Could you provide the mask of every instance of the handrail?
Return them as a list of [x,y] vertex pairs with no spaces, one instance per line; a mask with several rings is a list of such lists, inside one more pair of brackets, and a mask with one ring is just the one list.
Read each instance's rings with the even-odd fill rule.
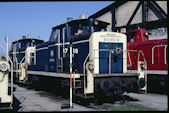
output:
[[33,55],[34,59],[34,65],[36,65],[36,49],[34,52],[34,57]]
[[[7,62],[9,60],[11,64],[11,69],[10,67],[11,75],[11,96],[12,100],[10,106],[11,110],[12,109],[13,99],[13,63],[11,59],[9,58],[11,57],[6,57],[8,58]],[[0,45],[1,49],[2,48],[6,55],[7,55],[7,53],[2,45]]]
[[16,63],[16,76],[19,76],[18,70],[19,70],[18,66],[19,68],[17,57],[15,58],[16,60],[15,59]]
[[58,30],[58,59],[61,59],[60,54],[60,30]]
[[[83,64],[83,68],[84,78],[84,89],[86,85],[85,74],[85,66],[86,62],[89,57],[91,53],[92,52],[89,52]],[[85,96],[86,98],[86,93]]]
[[[87,61],[92,52],[94,52],[94,58],[92,59],[95,59],[95,51],[109,51],[109,74],[111,74],[111,55],[112,51],[117,51],[114,49],[95,49],[91,51],[90,51],[87,56],[83,64],[83,68],[84,80],[84,87],[85,85],[84,89],[86,86],[86,77],[85,79],[86,75],[85,73],[86,63]],[[140,54],[142,54],[142,57],[143,55],[145,65],[147,65],[146,58],[145,60],[144,54],[142,50],[120,50],[127,53],[128,52],[138,52],[138,57],[137,64],[140,60]],[[93,63],[94,65],[96,64],[94,63]],[[95,60],[94,61],[95,63]],[[86,94],[85,95],[86,97]]]
[[1,49],[2,48],[6,55],[7,55],[7,53],[2,45],[0,45]]
[[90,51],[86,58],[83,64],[83,72],[85,76],[85,64],[88,58],[91,53]]
[[[62,73],[63,69],[63,65],[62,61],[63,63],[62,59],[63,60],[61,56],[60,50],[61,42],[60,43],[61,39],[60,33],[61,33],[59,28],[58,33],[58,59],[60,60],[61,70]],[[63,29],[62,35],[64,35],[64,31]],[[64,46],[64,43],[63,44]]]
[[[132,61],[131,63],[130,53],[128,51],[129,64],[130,62],[129,66],[132,67]],[[128,65],[127,64],[127,66],[128,66]]]
[[18,70],[18,62],[17,58],[15,58],[16,62],[16,70]]
[[138,55],[138,61],[139,63],[140,53],[141,53],[144,59],[145,64],[147,65],[147,64],[144,54],[142,50],[137,51],[139,52]]
[[111,52],[113,51],[109,51],[109,74],[111,74]]
[[165,59],[164,57],[165,63],[166,64],[167,64],[166,51],[168,45],[166,46],[165,47],[164,53],[165,55],[164,54]]
[[65,33],[64,35],[66,28],[63,28],[62,37],[63,35],[63,49],[65,45]]
[[168,45],[156,45],[152,47],[152,64],[154,64],[154,49],[158,47],[165,47],[164,50],[164,62],[166,65],[166,49]]
[[9,56],[8,58],[11,64],[11,91],[12,101],[10,105],[11,109],[12,108],[13,100],[13,63],[11,59],[10,58]]
[[[109,51],[109,55],[111,52],[112,51],[117,51],[114,49],[97,49],[99,50],[96,49],[92,51],[90,51],[85,60],[83,64],[83,72],[85,76],[85,65],[87,61],[87,60],[92,52],[94,52],[94,59],[95,57],[95,51]],[[127,53],[132,52],[138,52],[138,57],[137,62],[141,61],[140,60],[140,54],[142,54],[145,64],[147,64],[147,62],[145,58],[144,54],[142,50],[120,50],[122,51],[126,51]],[[110,74],[110,67],[111,69],[110,65],[109,63],[109,74]],[[130,61],[130,62],[132,66],[131,58]],[[109,57],[109,62],[110,64],[110,59]],[[110,55],[108,56],[110,57]]]
[[23,61],[26,57],[24,56],[20,62],[19,64],[19,68],[20,70],[20,66]]

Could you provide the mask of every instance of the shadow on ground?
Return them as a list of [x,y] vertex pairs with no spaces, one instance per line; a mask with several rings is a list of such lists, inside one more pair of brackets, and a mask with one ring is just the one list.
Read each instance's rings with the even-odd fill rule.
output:
[[131,97],[127,95],[124,95],[125,100],[130,101],[139,101],[139,100]]

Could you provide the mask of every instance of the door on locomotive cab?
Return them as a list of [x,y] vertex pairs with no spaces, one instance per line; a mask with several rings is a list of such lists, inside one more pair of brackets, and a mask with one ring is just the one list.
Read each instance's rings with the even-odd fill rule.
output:
[[[119,50],[122,50],[123,48],[123,44],[121,43],[113,43],[99,42],[99,49],[104,49],[108,51],[99,51],[99,72],[100,74],[105,73],[109,73],[109,62],[112,64],[110,64],[111,66],[111,73],[122,73],[123,71],[123,52]],[[110,53],[108,50],[114,50],[114,51]],[[111,57],[111,59],[108,58]]]
[[56,72],[56,66],[57,68],[56,63],[56,54],[57,50],[56,52],[56,46],[52,47],[49,47],[49,62],[48,71],[51,72]]

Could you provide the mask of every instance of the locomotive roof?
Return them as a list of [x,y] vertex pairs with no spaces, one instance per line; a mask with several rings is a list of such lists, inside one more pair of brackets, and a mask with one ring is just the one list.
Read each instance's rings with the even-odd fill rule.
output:
[[[88,23],[88,19],[79,19],[77,20],[73,20],[69,22],[67,22],[63,24],[53,27],[52,29],[58,29],[62,28],[66,26],[66,24],[71,25],[79,25],[77,24],[87,25]],[[98,21],[98,25],[101,26],[106,26],[110,24],[111,23],[103,22],[105,21],[95,20]]]
[[39,41],[44,42],[43,40],[32,38],[23,38],[25,39],[20,39],[16,41],[13,42],[13,43],[26,41],[31,40]]

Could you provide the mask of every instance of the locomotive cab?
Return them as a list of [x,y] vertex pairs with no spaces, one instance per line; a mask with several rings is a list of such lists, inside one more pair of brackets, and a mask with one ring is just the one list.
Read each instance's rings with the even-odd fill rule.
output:
[[[52,28],[52,31],[48,44],[49,47],[51,44],[50,51],[50,56],[51,62],[49,62],[50,67],[49,65],[48,69],[49,71],[62,72],[69,72],[69,58],[70,56],[69,51],[70,43],[74,43],[78,41],[87,40],[88,40],[92,32],[102,31],[106,31],[106,28],[109,23],[103,22],[104,21],[85,19],[81,19],[77,20],[73,20],[66,23]],[[79,73],[82,73],[82,67],[78,68],[79,67],[79,63],[77,64],[76,60],[75,62],[75,65],[73,69],[73,71],[75,71]],[[53,51],[55,47],[52,47],[53,43],[54,44],[56,43],[58,44],[58,48],[56,48],[56,51]],[[84,58],[83,59],[81,62],[80,60],[80,65],[82,65],[83,60],[84,62]],[[82,57],[87,57],[86,56],[86,52]],[[52,68],[54,67],[58,67],[56,69]],[[87,44],[86,47],[88,48]],[[76,48],[75,45],[74,48]],[[80,52],[80,51],[81,50],[77,51]],[[81,53],[83,51],[82,49]],[[74,58],[75,60],[77,58]],[[75,52],[75,49],[74,50]],[[52,54],[53,53],[55,54]]]
[[147,33],[145,29],[136,29],[130,32],[126,33],[127,37],[127,41],[128,43],[133,42],[142,42],[148,40],[149,40],[148,34],[149,35],[150,35],[152,34],[148,32]]

